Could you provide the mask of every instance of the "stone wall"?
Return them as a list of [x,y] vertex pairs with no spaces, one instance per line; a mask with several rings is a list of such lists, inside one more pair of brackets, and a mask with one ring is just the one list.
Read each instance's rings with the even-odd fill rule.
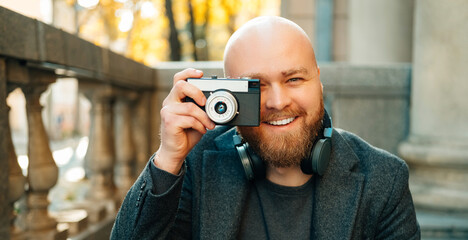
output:
[[405,139],[408,133],[411,68],[411,64],[392,64],[377,66],[368,66],[332,63],[324,64],[319,63],[321,71],[321,81],[323,82],[325,95],[324,100],[325,104],[328,108],[332,117],[334,126],[348,130],[357,134],[365,140],[378,147],[396,154],[399,142]]

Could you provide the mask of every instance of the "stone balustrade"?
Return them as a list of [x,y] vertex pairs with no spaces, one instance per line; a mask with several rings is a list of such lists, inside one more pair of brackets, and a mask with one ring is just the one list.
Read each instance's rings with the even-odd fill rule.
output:
[[[120,202],[153,151],[151,147],[150,102],[155,83],[154,79],[155,71],[151,68],[46,24],[0,7],[0,100],[1,124],[0,167],[4,169],[0,175],[3,183],[0,188],[1,212],[0,223],[0,239],[81,239],[88,237],[82,234],[107,238]],[[53,157],[41,113],[43,108],[39,101],[41,94],[59,77],[72,77],[78,79],[79,91],[91,101],[91,129],[89,135],[89,145],[86,156],[86,167],[91,184],[86,201],[78,203],[71,209],[57,213],[50,213],[48,194],[58,181],[58,169]],[[28,175],[24,177],[18,164],[8,121],[9,108],[6,104],[6,98],[15,88],[20,88],[25,95],[28,129]],[[13,205],[20,197],[25,197],[27,209],[24,226],[15,225]],[[75,227],[74,224],[83,224],[88,222],[93,223],[88,226]],[[69,217],[74,215],[79,216],[78,220]]]

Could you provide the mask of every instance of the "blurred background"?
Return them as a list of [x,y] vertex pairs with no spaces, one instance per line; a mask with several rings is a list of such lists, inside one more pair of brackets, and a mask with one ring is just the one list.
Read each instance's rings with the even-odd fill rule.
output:
[[166,1],[162,0],[65,0],[24,0],[6,1],[2,0],[2,5],[23,14],[40,20],[77,35],[99,46],[105,47],[148,65],[152,65],[162,61],[218,61],[222,59],[225,44],[230,35],[245,22],[254,17],[262,15],[280,15],[280,0],[220,0],[216,1],[198,0],[189,1],[185,0]]
[[3,196],[0,212],[9,217],[1,219],[0,239],[96,239],[107,238],[117,210],[124,195],[159,144],[159,112],[162,101],[170,89],[174,73],[188,67],[202,69],[207,76],[214,75],[222,76],[222,58],[225,44],[232,33],[248,20],[261,15],[283,16],[299,24],[308,34],[315,48],[325,92],[324,102],[333,119],[334,126],[354,132],[370,143],[393,153],[404,159],[410,167],[410,185],[424,239],[468,239],[468,1],[463,0],[228,0],[0,0],[0,90],[4,101],[1,108],[2,124],[0,128],[5,139],[1,142],[2,168],[9,169],[0,175],[6,184],[1,185]]

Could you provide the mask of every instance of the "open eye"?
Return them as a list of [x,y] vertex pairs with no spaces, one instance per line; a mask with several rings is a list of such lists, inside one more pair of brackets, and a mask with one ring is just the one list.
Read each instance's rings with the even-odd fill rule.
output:
[[297,78],[291,78],[286,81],[292,83],[297,82],[303,79],[301,78],[295,77]]

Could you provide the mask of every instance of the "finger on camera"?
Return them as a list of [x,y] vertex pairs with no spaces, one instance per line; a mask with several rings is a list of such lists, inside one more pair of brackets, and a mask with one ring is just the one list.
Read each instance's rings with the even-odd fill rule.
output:
[[[162,104],[163,107],[171,104],[176,103],[184,102],[187,95],[194,95],[198,94],[196,92],[200,90],[184,81],[180,81],[174,85],[171,90],[167,96],[164,100]],[[204,95],[197,98],[200,98],[205,99]],[[202,102],[205,100],[201,100],[199,99],[197,100]],[[203,92],[199,94],[203,95]],[[191,92],[195,92],[195,93],[191,93]]]
[[160,109],[160,114],[162,122],[166,125],[171,125],[174,121],[178,121],[179,116],[192,116],[199,120],[205,127],[210,129],[214,128],[214,125],[203,110],[196,105],[192,102],[185,102],[181,103],[176,103],[164,106]]
[[199,120],[192,117],[188,117],[186,120],[188,125],[189,125],[191,129],[195,130],[200,133],[203,134],[205,134],[207,131],[207,129]]
[[194,100],[198,105],[203,106],[204,106],[206,102],[206,98],[202,91],[197,87],[189,83],[184,81],[180,81],[174,85],[175,92],[173,92],[177,95],[176,98],[183,102],[185,98],[188,97]]
[[210,129],[214,129],[215,125],[208,116],[205,111],[204,111],[198,106],[195,103],[191,102],[183,102],[185,103],[174,104],[171,108],[167,109],[170,113],[168,114],[172,114],[175,116],[173,117],[182,116],[189,116],[193,117],[198,120],[201,124],[203,124],[205,128]]
[[188,78],[200,78],[203,76],[203,72],[200,70],[199,70],[192,68],[188,68],[175,74],[173,78],[173,84],[177,83],[179,81],[184,80],[184,81]]
[[[179,130],[175,130],[177,129],[193,129],[202,134],[205,134],[207,131],[205,126],[198,119],[193,116],[187,115],[177,115],[177,117],[175,118],[169,118],[165,119],[164,123],[165,125],[165,129],[168,134],[173,135]],[[176,132],[171,132],[174,131]]]

